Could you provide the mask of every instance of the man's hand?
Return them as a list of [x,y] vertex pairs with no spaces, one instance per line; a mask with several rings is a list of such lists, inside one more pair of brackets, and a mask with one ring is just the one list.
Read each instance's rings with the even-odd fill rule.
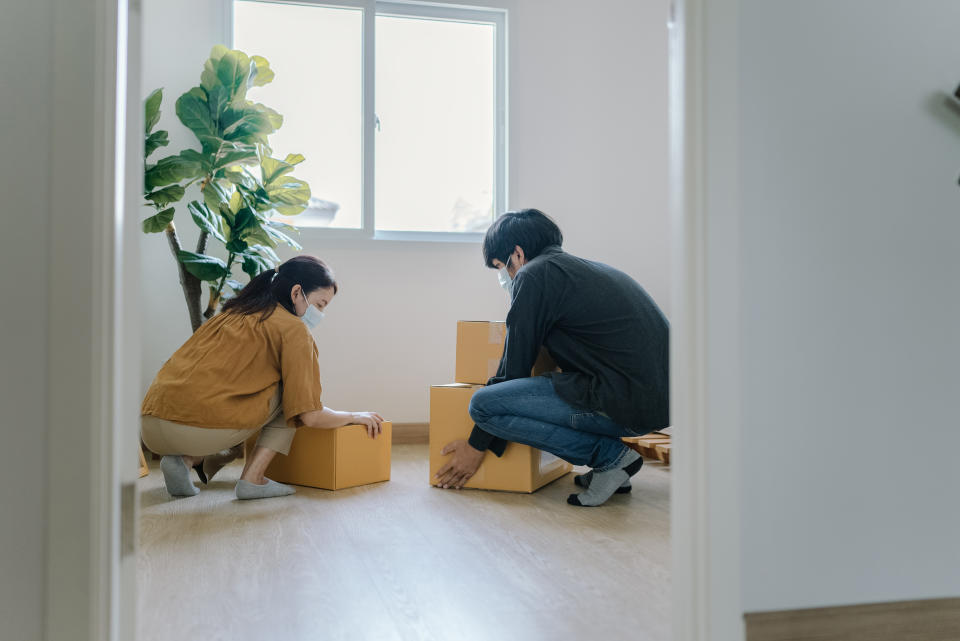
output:
[[441,451],[442,455],[452,454],[451,459],[439,469],[434,478],[434,484],[438,487],[460,489],[476,472],[483,461],[486,452],[473,448],[466,440],[458,440],[447,444]]

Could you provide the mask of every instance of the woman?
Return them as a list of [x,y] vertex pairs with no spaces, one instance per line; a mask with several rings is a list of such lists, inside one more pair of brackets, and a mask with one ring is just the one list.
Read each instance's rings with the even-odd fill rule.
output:
[[[201,472],[204,458],[238,445],[257,432],[261,432],[255,448],[248,458],[236,487],[237,499],[255,499],[293,494],[293,488],[265,478],[265,470],[276,453],[288,454],[297,427],[330,428],[356,423],[365,425],[371,438],[381,433],[382,417],[375,412],[340,412],[322,405],[317,348],[310,331],[323,317],[323,311],[339,289],[329,268],[316,257],[301,255],[255,277],[236,297],[225,304],[221,313],[202,325],[161,368],[143,401],[141,436],[148,449],[162,455],[161,467],[168,492],[174,496],[192,496],[199,492],[190,479],[189,469],[196,466]],[[206,468],[211,477],[220,468]]]

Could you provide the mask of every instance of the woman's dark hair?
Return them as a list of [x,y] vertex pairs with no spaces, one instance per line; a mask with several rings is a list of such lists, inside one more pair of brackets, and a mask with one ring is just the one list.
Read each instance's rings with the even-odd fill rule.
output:
[[504,213],[490,226],[485,235],[482,249],[486,267],[494,268],[494,259],[505,263],[518,245],[522,248],[526,259],[530,260],[536,257],[547,247],[554,245],[561,246],[563,241],[562,233],[556,223],[540,210],[534,209],[525,209]]
[[317,289],[332,287],[335,293],[339,290],[332,271],[321,259],[307,255],[298,255],[275,268],[263,272],[254,278],[241,290],[237,296],[223,305],[222,312],[227,313],[252,314],[261,313],[261,320],[268,318],[274,311],[278,303],[292,313],[296,313],[290,298],[291,289],[295,284],[300,284],[306,296]]

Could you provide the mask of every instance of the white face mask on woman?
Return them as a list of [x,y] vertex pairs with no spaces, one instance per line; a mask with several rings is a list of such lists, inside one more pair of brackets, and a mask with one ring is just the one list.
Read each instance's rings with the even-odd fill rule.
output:
[[304,299],[307,304],[307,310],[301,318],[302,322],[306,325],[308,329],[312,330],[318,326],[325,316],[324,312],[322,312],[314,305],[310,305],[304,293]]

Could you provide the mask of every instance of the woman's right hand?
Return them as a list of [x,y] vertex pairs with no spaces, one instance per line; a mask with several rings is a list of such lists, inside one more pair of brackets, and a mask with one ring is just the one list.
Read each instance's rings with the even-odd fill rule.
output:
[[357,424],[363,425],[367,428],[367,432],[370,438],[376,438],[376,436],[382,433],[382,423],[385,419],[376,412],[356,412],[351,414],[351,422]]

